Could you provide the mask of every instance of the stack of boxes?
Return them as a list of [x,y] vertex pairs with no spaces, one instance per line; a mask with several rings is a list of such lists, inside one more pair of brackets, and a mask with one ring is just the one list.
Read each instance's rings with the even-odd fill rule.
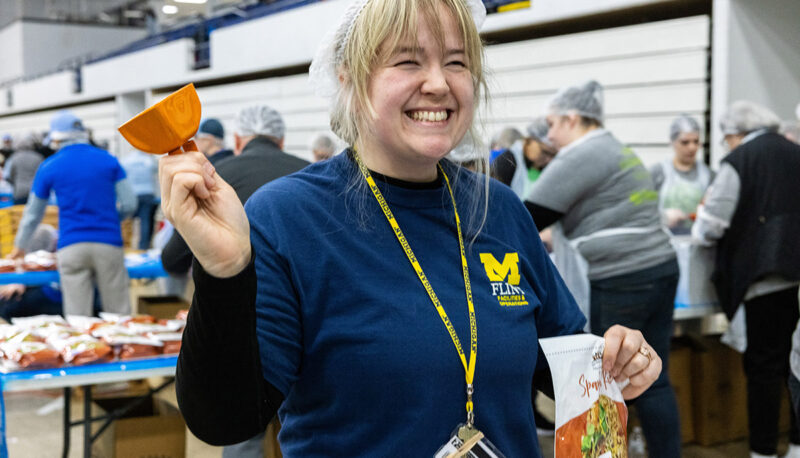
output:
[[[10,253],[14,246],[14,241],[23,213],[25,205],[17,205],[0,209],[0,256],[5,256]],[[58,207],[50,205],[46,207],[46,211],[41,223],[50,225],[58,229]]]
[[[23,213],[25,205],[16,205],[10,207],[0,208],[0,257],[3,257],[10,253],[14,246],[14,241]],[[57,229],[58,227],[58,207],[53,205],[46,206],[46,211],[41,223],[50,225]],[[124,248],[131,248],[132,231],[132,219],[127,219],[121,222],[121,228]]]

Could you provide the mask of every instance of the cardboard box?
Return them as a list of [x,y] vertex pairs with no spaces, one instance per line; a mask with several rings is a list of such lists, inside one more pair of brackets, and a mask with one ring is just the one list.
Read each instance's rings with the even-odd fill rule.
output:
[[692,392],[692,348],[682,342],[674,341],[671,349],[669,360],[669,377],[675,393],[680,417],[681,427],[681,435],[682,443],[688,443],[694,441],[693,399]]
[[719,336],[710,336],[698,340],[692,359],[692,367],[693,416],[696,441],[705,446],[745,438],[748,434],[746,381],[744,373],[741,354],[719,342]]
[[181,458],[185,457],[186,445],[186,428],[184,420],[176,408],[162,400],[150,398],[148,401],[152,407],[152,414],[121,419],[115,421],[98,439],[93,445],[92,456],[99,458]]
[[157,319],[174,319],[179,310],[188,310],[190,304],[180,297],[176,296],[143,296],[138,298],[137,308],[137,312],[141,314],[147,314],[151,315]]

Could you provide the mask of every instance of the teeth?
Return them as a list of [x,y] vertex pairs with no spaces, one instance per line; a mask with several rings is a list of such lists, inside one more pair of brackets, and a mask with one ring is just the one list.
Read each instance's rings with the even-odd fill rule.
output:
[[415,111],[411,113],[411,118],[417,121],[437,122],[444,121],[447,117],[447,111],[439,111],[435,112],[427,111]]

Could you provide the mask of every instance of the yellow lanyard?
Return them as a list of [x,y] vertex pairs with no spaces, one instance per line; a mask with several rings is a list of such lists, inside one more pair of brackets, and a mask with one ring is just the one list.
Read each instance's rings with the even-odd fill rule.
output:
[[398,240],[445,326],[455,346],[465,370],[467,389],[467,401],[466,405],[467,417],[467,426],[472,427],[474,419],[472,396],[474,389],[473,384],[477,351],[477,328],[473,300],[469,278],[468,267],[460,224],[460,219],[457,211],[455,199],[449,180],[441,165],[437,165],[442,173],[450,195],[453,206],[457,231],[465,289],[469,313],[470,333],[470,357],[468,362],[456,332],[447,314],[432,287],[387,203],[366,166],[360,158],[357,152],[354,152],[354,157],[362,173]]

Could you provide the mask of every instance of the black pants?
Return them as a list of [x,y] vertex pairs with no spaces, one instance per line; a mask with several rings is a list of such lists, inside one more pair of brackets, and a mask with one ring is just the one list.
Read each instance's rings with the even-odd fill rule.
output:
[[[776,455],[778,437],[778,425],[781,396],[787,381],[790,370],[789,361],[793,334],[799,318],[797,286],[755,298],[745,302],[747,337],[747,348],[744,355],[744,371],[747,378],[749,441],[751,450],[764,455]],[[800,436],[795,415],[791,412],[790,441],[795,444],[800,444]]]

